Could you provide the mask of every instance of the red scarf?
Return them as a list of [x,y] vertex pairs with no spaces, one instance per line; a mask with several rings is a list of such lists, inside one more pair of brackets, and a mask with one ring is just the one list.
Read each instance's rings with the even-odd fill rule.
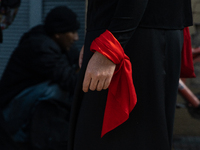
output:
[[129,57],[125,54],[123,49],[118,41],[112,34],[112,33],[107,30],[106,31],[93,41],[91,45],[90,50],[93,52],[97,51],[105,56],[117,65],[113,77],[109,86],[107,100],[104,115],[102,128],[101,137],[102,137],[108,132],[112,130],[126,121],[129,117],[130,112],[132,111],[136,104],[137,100],[135,89],[133,84],[132,75],[132,68],[131,63]]

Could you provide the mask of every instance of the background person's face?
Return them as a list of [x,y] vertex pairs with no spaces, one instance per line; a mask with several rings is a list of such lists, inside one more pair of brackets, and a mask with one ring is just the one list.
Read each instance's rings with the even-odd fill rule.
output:
[[79,39],[78,33],[79,32],[76,31],[72,32],[60,33],[56,34],[56,38],[57,42],[61,48],[68,50],[70,49],[70,48],[73,44],[73,43]]

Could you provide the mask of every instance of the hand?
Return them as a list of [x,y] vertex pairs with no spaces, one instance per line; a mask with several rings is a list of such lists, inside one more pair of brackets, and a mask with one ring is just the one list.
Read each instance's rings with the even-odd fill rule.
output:
[[83,90],[84,92],[88,92],[88,88],[89,89],[93,91],[95,90],[100,91],[103,89],[107,89],[109,86],[113,75],[115,70],[116,64],[115,64],[110,60],[106,57],[100,53],[96,51],[93,55],[89,61],[87,66],[83,83]]
[[79,57],[79,66],[81,69],[83,59],[84,47],[84,45],[83,45],[80,52]]

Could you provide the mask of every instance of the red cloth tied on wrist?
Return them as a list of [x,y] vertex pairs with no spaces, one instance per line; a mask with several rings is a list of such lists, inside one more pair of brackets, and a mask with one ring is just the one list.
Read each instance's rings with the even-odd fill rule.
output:
[[196,77],[195,73],[194,72],[193,60],[192,51],[191,38],[189,30],[188,26],[187,28],[186,26],[183,30],[184,39],[182,51],[181,58],[181,70],[180,77],[183,78],[189,78]]
[[131,63],[129,57],[125,54],[123,49],[118,41],[113,35],[110,31],[106,30],[106,31],[93,41],[91,45],[90,50],[93,52],[97,51],[105,56],[109,59],[114,63],[116,64],[116,68],[112,79],[108,89],[108,93],[106,105],[104,115],[102,128],[101,137],[102,137],[108,132],[112,130],[126,121],[129,117],[130,112],[132,111],[136,104],[137,100],[137,98],[132,78],[132,68]]

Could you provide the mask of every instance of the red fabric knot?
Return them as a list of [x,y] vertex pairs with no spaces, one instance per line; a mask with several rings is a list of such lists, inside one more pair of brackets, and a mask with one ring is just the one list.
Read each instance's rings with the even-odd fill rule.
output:
[[132,73],[132,68],[131,63],[129,57],[125,54],[123,49],[118,41],[113,35],[110,31],[106,30],[106,31],[93,41],[89,49],[93,52],[98,51],[109,59],[114,63],[116,64],[116,68],[111,82],[109,86],[107,100],[104,115],[102,128],[101,137],[102,137],[108,132],[114,129],[126,121],[129,117],[130,112],[132,111],[136,104],[137,100],[137,98],[134,85],[133,86]]

